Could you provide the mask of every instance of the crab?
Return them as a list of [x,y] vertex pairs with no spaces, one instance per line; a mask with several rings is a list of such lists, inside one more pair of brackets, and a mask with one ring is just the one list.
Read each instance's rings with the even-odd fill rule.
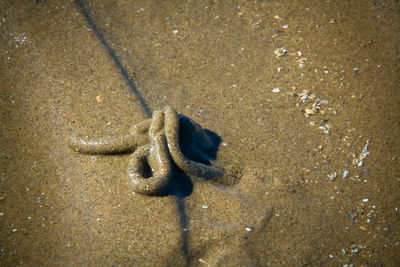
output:
[[179,115],[170,105],[161,110],[154,111],[152,118],[143,121],[131,127],[129,134],[120,136],[107,136],[98,138],[87,136],[80,136],[74,135],[67,139],[67,144],[75,151],[80,153],[98,155],[114,154],[132,152],[128,166],[126,175],[128,184],[134,192],[146,195],[156,195],[162,193],[168,186],[173,175],[173,162],[180,169],[188,174],[209,179],[212,179],[223,175],[224,169],[221,163],[217,161],[210,155],[216,150],[216,146],[209,136],[201,126],[191,119],[183,115]]

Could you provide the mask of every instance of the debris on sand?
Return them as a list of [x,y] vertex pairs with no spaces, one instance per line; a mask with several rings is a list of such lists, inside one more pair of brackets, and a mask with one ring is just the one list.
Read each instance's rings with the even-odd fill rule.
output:
[[309,115],[313,115],[317,113],[317,110],[312,108],[306,108],[305,107],[304,112],[306,116]]
[[327,176],[330,181],[333,181],[337,176],[337,172],[333,172],[335,173],[329,174]]
[[274,52],[277,58],[278,57],[282,57],[286,55],[288,51],[285,47],[280,47],[282,48],[277,48]]
[[[363,166],[364,160],[369,154],[368,147],[370,143],[370,139],[367,139],[366,143],[363,149],[358,158],[354,158],[353,161],[353,165],[356,165],[360,167]],[[356,155],[353,156],[356,157]]]
[[321,104],[326,104],[330,103],[326,100],[322,100],[318,98],[316,98],[315,94],[311,94],[309,97],[306,93],[303,98],[303,102],[306,102],[304,101],[308,99],[306,98],[316,101],[311,105],[313,106],[304,109],[304,113],[306,117],[310,117],[308,116],[316,114],[318,113],[322,113],[320,114],[323,115],[326,113],[321,109]]
[[104,94],[101,94],[97,96],[96,97],[97,102],[101,103],[99,102],[104,102],[106,97],[105,96]]
[[306,67],[305,66],[305,61],[308,59],[304,57],[300,57],[300,58],[296,60],[296,63],[300,64],[297,66],[300,68]]
[[329,134],[330,132],[330,126],[327,124],[324,125],[326,126],[319,126],[319,129],[324,130],[322,131],[326,134]]

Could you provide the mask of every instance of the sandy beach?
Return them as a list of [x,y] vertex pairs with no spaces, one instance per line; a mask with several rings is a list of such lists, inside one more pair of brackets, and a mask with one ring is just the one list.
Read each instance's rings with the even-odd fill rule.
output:
[[[0,261],[2,266],[351,266],[400,266],[400,26],[398,1],[289,1],[53,1],[0,1]],[[126,172],[132,154],[91,155],[79,153],[68,147],[66,140],[77,134],[96,137],[127,135],[132,127],[168,105],[199,124],[219,140],[216,159],[227,167],[224,175],[216,179],[206,179],[184,172],[174,165],[170,190],[160,195],[150,196],[136,193],[129,187]]]

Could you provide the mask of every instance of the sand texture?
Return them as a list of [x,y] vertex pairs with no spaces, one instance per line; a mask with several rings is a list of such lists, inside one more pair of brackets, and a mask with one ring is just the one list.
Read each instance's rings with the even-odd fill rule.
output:
[[[400,19],[400,3],[396,1],[291,1],[60,1],[0,1],[0,266],[400,266]],[[176,111],[199,124],[217,141],[216,159],[225,173],[217,179],[207,179],[181,170],[175,165],[167,165],[169,189],[152,197],[135,192],[127,184],[128,165],[134,150],[151,141],[144,136],[137,145],[128,139],[133,127],[150,118],[154,111],[172,106]],[[68,147],[68,140],[77,135],[97,138],[102,142],[111,136],[122,136],[118,154],[103,153],[83,154]],[[158,138],[164,138],[164,128],[160,127]]]

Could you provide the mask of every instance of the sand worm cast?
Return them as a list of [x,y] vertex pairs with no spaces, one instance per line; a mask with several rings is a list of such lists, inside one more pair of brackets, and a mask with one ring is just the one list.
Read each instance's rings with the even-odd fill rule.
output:
[[[162,110],[155,111],[152,118],[141,122],[132,127],[128,135],[120,136],[108,136],[100,138],[96,138],[87,136],[72,136],[67,140],[67,144],[76,152],[88,154],[115,154],[120,153],[133,152],[127,170],[127,182],[134,192],[147,195],[155,195],[160,193],[166,189],[172,177],[172,161],[183,171],[194,176],[208,178],[208,179],[222,176],[224,172],[220,163],[216,161],[209,155],[211,151],[215,149],[215,145],[201,126],[186,116],[178,115],[172,107],[167,106]],[[192,155],[188,158],[186,155]]]

